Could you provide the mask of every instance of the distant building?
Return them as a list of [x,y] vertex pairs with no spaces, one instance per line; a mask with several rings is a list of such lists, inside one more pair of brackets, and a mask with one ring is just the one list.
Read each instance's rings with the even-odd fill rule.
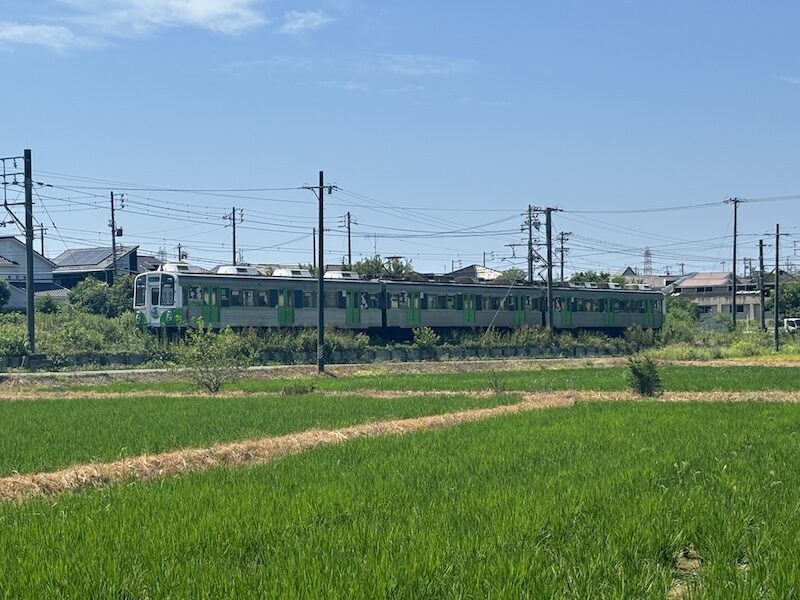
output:
[[[699,306],[701,314],[716,313],[731,314],[732,274],[728,272],[709,272],[705,273],[695,273],[679,278],[666,290],[674,295],[689,298]],[[747,278],[736,277],[736,305],[737,319],[749,320],[760,320],[761,310],[760,296],[757,285]]]
[[[62,286],[70,288],[86,278],[91,277],[101,280],[111,285],[114,281],[115,267],[115,261],[111,247],[68,249],[53,259],[56,266],[53,272],[53,279]],[[116,273],[120,275],[137,274],[139,272],[138,246],[130,247],[117,247],[116,258]],[[149,257],[154,261],[158,260],[153,257]]]
[[[25,243],[13,236],[2,236],[0,240],[0,276],[10,284],[11,292],[10,298],[4,308],[15,310],[25,310],[27,306],[27,288],[26,273],[27,257]],[[54,263],[35,251],[33,252],[34,298],[49,296],[58,301],[64,301],[67,296],[67,290],[55,283],[53,277]]]
[[449,277],[458,283],[481,283],[495,280],[503,276],[502,272],[478,264],[474,264],[469,266],[453,271],[444,275],[444,277]]

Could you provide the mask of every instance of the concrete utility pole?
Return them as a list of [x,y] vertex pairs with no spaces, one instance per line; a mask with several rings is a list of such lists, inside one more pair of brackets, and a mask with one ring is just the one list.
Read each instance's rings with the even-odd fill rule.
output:
[[32,190],[33,186],[32,177],[32,161],[30,149],[24,149],[24,182],[25,204],[25,226],[26,248],[26,309],[27,315],[28,337],[31,353],[35,353],[35,335],[34,270],[34,259],[33,242],[34,238]]
[[565,247],[565,243],[569,238],[572,232],[561,232],[558,237],[560,244],[560,277],[559,281],[562,282],[564,281],[564,271],[565,255],[568,250]]
[[40,234],[40,241],[41,245],[40,247],[41,251],[40,253],[44,258],[45,252],[45,233],[49,229],[40,224],[37,228]]
[[731,298],[731,308],[733,329],[736,330],[737,316],[736,296],[737,288],[737,224],[738,204],[742,201],[738,198],[734,197],[726,200],[726,203],[732,204],[734,209],[733,218],[733,238],[732,261],[732,275]]
[[324,288],[324,272],[325,268],[324,253],[324,209],[323,205],[324,191],[324,173],[320,170],[319,175],[318,198],[318,226],[319,234],[317,279],[318,277],[318,315],[317,362],[318,372],[323,374],[325,366],[324,323],[324,307],[325,303]]
[[238,264],[237,255],[237,249],[236,226],[237,222],[241,223],[243,220],[243,210],[239,208],[239,213],[237,217],[237,210],[234,205],[230,214],[222,216],[224,220],[230,220],[232,228],[232,263],[234,266]]
[[312,228],[312,265],[315,270],[317,265],[316,250],[316,228]]
[[546,323],[547,329],[552,331],[553,327],[552,284],[552,229],[551,208],[545,208],[546,218],[546,234],[547,256],[547,316]]
[[533,281],[533,233],[532,235],[533,227],[533,207],[529,204],[527,214],[528,241],[527,250],[527,275],[528,283],[532,285]]
[[759,239],[759,280],[758,278],[759,285],[760,309],[760,327],[762,331],[766,332],[765,307],[764,270],[764,244],[763,239]]
[[116,239],[115,205],[115,195],[113,191],[110,192],[111,216],[110,225],[111,229],[112,247],[112,277],[116,277],[117,271],[117,262]]
[[343,225],[347,230],[348,259],[347,260],[348,269],[352,271],[352,258],[351,235],[351,224],[355,222],[350,213],[349,210],[346,214],[341,217],[343,220]]
[[780,226],[776,223],[775,244],[775,277],[774,300],[774,337],[775,351],[778,352],[780,348],[779,328],[778,324],[779,318],[779,273],[780,267],[779,256]]

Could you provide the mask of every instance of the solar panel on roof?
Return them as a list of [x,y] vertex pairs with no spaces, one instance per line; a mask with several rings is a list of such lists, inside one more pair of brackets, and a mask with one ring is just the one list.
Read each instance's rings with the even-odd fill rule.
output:
[[71,266],[98,265],[108,259],[111,255],[111,248],[91,248],[89,249],[83,249],[67,250],[53,260],[57,265],[62,267]]

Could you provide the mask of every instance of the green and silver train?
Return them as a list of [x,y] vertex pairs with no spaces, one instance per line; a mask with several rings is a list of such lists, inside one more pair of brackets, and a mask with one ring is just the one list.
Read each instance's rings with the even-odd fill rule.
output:
[[[369,331],[391,336],[419,327],[442,329],[510,329],[526,326],[544,326],[546,322],[546,290],[541,286],[410,282],[402,281],[362,280],[342,272],[332,279],[327,273],[325,283],[325,324],[333,328]],[[225,272],[211,274],[185,264],[168,264],[161,270],[138,275],[135,281],[134,308],[137,324],[144,328],[171,331],[193,326],[199,318],[207,325],[216,328],[309,328],[317,325],[317,282],[306,270],[279,270],[272,276],[262,276],[250,267],[227,267]],[[647,329],[659,329],[664,322],[664,295],[640,285],[604,289],[573,286],[553,289],[553,328],[563,330],[596,330],[614,334],[635,324]]]

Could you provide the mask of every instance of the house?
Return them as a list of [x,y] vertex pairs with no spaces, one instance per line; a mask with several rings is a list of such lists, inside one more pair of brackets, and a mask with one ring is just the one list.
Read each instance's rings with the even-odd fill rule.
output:
[[[668,290],[675,296],[687,297],[699,305],[701,314],[714,313],[722,313],[731,314],[731,300],[733,275],[729,272],[706,272],[687,275],[672,283]],[[760,320],[761,314],[761,307],[760,296],[757,284],[746,278],[736,277],[736,305],[737,319],[749,320]]]
[[456,282],[463,283],[467,282],[476,283],[486,282],[495,280],[503,276],[502,272],[478,264],[475,264],[453,271],[444,275],[446,277],[451,277]]
[[115,270],[117,275],[139,274],[138,246],[118,246],[116,252],[116,261],[111,247],[103,247],[68,249],[53,259],[55,266],[53,273],[53,278],[56,283],[68,288],[74,287],[79,282],[90,276],[113,285]]
[[[15,310],[25,310],[27,306],[27,287],[26,274],[27,256],[25,243],[13,236],[1,236],[0,241],[0,276],[10,284],[11,294],[7,303],[4,308]],[[49,296],[58,301],[66,300],[67,290],[55,283],[53,277],[54,263],[34,250],[33,256],[34,298]]]

